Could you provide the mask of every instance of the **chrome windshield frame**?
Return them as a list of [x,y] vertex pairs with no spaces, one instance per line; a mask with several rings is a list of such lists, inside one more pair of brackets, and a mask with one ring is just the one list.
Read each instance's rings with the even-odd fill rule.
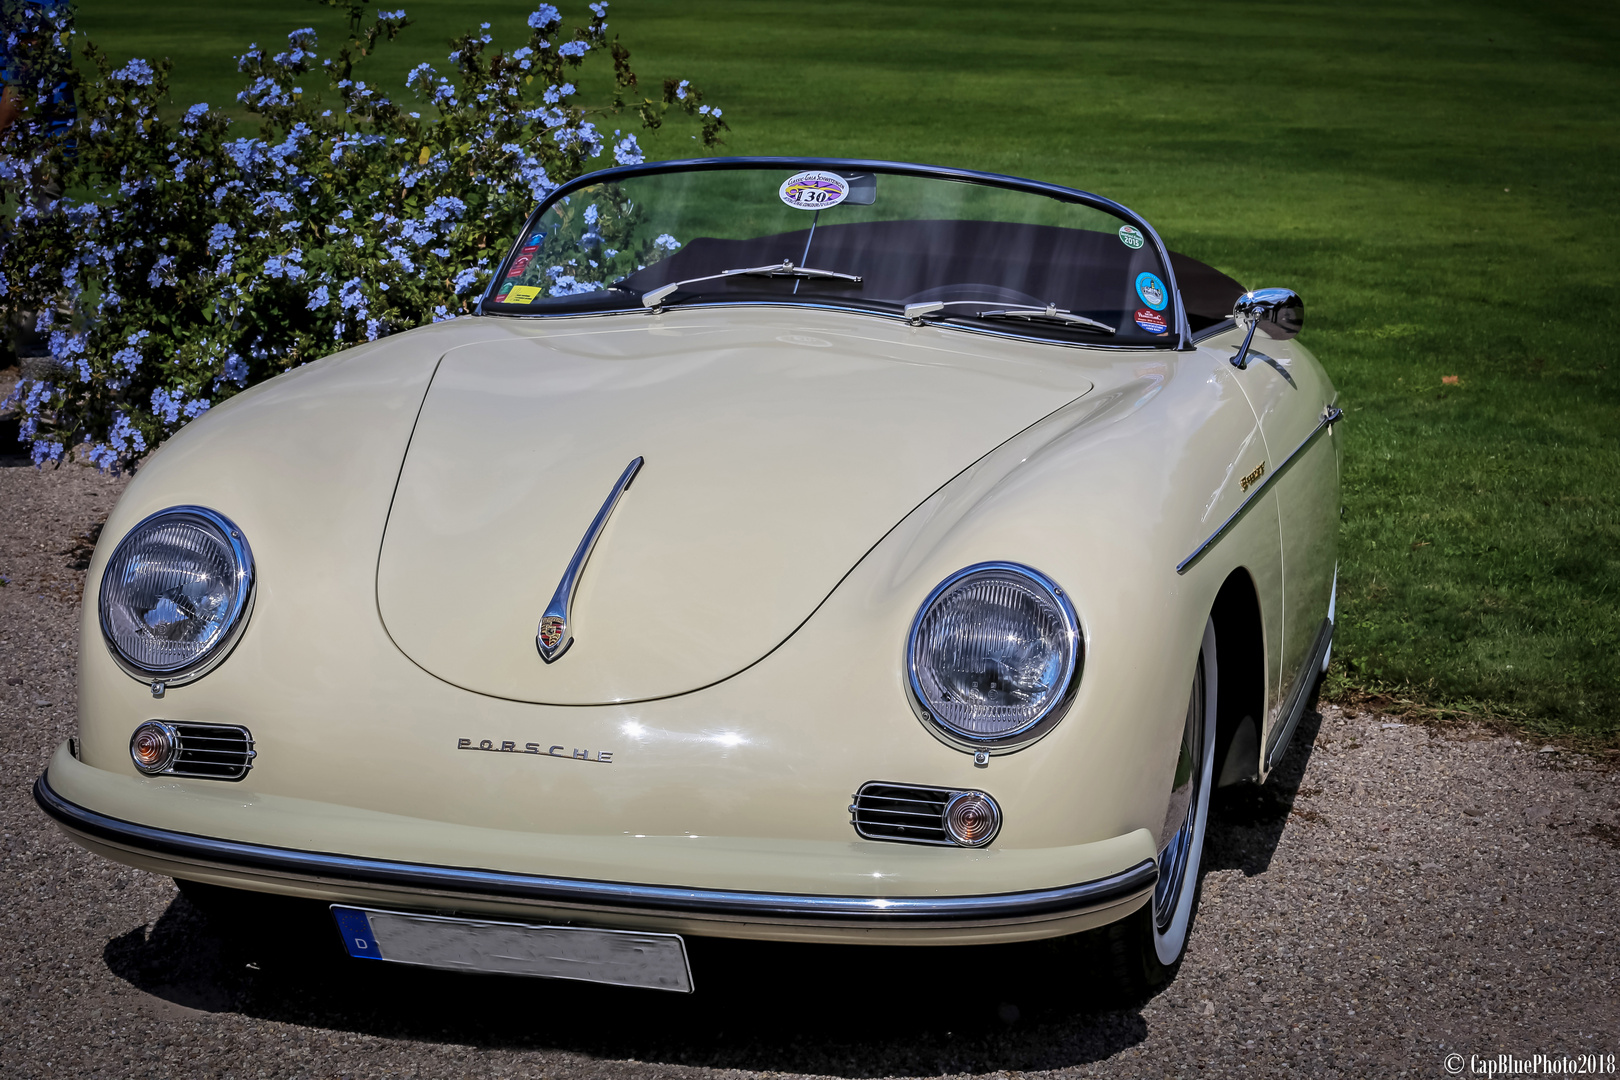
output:
[[[554,189],[531,213],[476,304],[476,315],[508,315],[487,310],[495,284],[504,279],[524,240],[532,232],[545,212],[556,202],[583,188],[633,177],[699,169],[731,170],[752,169],[814,169],[849,172],[869,171],[971,183],[1040,195],[1097,209],[1121,218],[1141,231],[1157,252],[1171,293],[1177,352],[1195,349],[1169,251],[1152,225],[1134,210],[1105,197],[1075,188],[994,173],[885,160],[771,156],[683,159],[622,166],[587,173]],[[553,315],[533,312],[517,317],[542,319],[582,313],[561,311]],[[1123,347],[1099,341],[1089,344],[1106,348]],[[1030,340],[1051,341],[1045,337],[1029,335]]]

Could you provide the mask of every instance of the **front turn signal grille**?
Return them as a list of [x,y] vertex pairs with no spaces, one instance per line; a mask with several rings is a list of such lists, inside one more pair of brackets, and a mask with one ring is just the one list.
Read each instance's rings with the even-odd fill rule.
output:
[[252,767],[256,753],[252,736],[247,728],[239,726],[170,721],[179,738],[179,748],[173,766],[166,770],[168,775],[234,781],[243,779]]
[[992,798],[980,791],[874,781],[865,783],[853,797],[849,810],[856,833],[866,839],[951,846],[980,847],[992,840],[1000,825],[1000,813]]

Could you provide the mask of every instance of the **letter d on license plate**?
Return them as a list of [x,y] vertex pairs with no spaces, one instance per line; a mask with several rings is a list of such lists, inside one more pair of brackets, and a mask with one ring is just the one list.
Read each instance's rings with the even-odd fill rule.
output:
[[533,925],[396,912],[332,905],[331,909],[350,956],[452,970],[577,980],[689,993],[694,989],[682,938],[677,935]]

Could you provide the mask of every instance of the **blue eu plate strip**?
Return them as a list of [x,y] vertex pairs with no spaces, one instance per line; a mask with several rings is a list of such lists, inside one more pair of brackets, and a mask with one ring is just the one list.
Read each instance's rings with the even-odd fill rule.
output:
[[350,957],[362,959],[382,959],[380,948],[372,932],[368,917],[364,911],[336,906],[331,909]]

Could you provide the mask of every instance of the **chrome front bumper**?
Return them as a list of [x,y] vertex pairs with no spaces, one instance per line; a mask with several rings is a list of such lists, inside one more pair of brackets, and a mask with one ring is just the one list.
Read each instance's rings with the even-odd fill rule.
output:
[[114,818],[65,800],[42,775],[33,787],[36,801],[67,833],[91,851],[156,872],[235,887],[351,902],[384,902],[442,911],[517,912],[605,926],[667,929],[708,936],[883,943],[973,943],[1055,936],[1100,925],[1128,915],[1146,900],[1158,874],[1155,862],[1146,859],[1112,876],[1055,888],[969,896],[883,897],[779,894],[571,879],[297,850],[177,832]]

